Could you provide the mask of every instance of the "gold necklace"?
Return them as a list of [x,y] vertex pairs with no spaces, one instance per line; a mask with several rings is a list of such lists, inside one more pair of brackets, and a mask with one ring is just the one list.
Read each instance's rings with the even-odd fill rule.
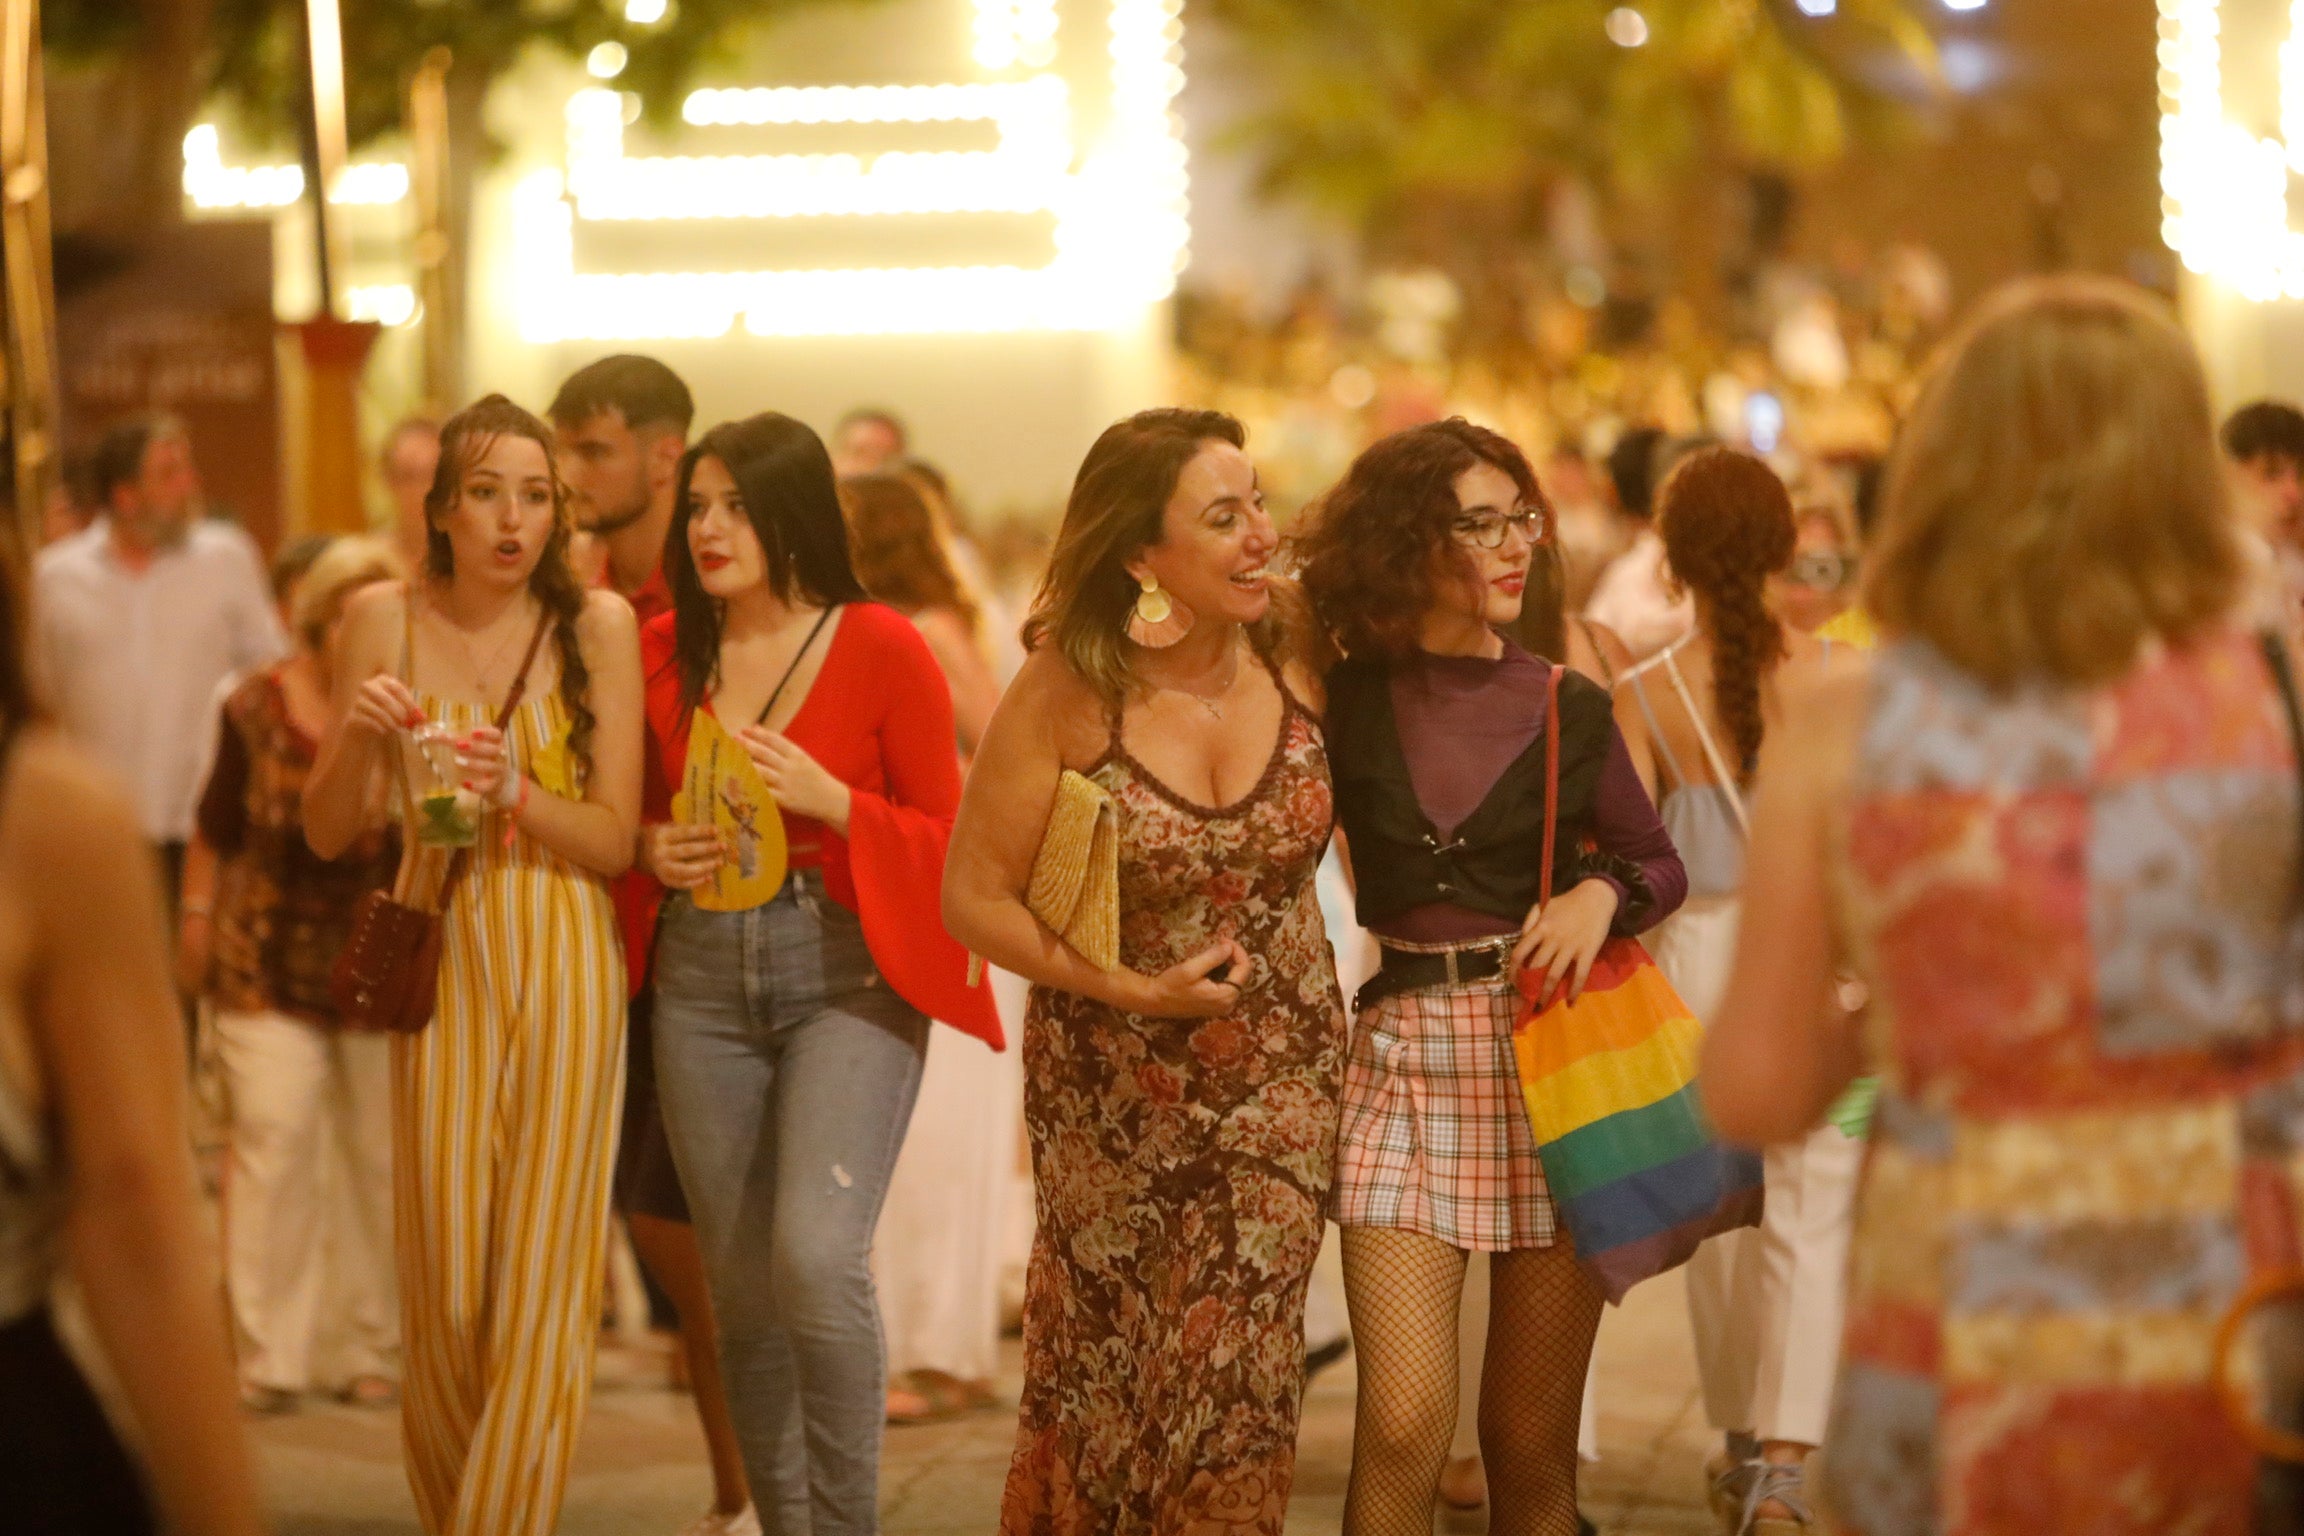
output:
[[[513,626],[491,651],[485,663],[481,662],[466,632],[449,618],[445,610],[436,608],[441,624],[455,640],[473,669],[472,676],[476,690],[484,701],[491,697],[489,682],[490,669],[503,659],[511,644],[517,640],[522,631],[519,625]],[[507,692],[512,685],[509,680],[506,685]]]
[[1239,668],[1240,641],[1236,638],[1234,645],[1228,654],[1229,663],[1224,680],[1213,692],[1205,692],[1179,684],[1167,684],[1162,686],[1191,698],[1209,712],[1213,718],[1221,720],[1223,716],[1222,700],[1229,692],[1237,680]]

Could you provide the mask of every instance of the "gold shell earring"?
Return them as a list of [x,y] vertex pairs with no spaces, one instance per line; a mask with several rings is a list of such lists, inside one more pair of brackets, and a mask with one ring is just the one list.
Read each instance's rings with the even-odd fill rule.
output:
[[1156,577],[1148,572],[1138,579],[1142,589],[1131,609],[1126,625],[1126,634],[1133,643],[1149,649],[1162,649],[1180,642],[1192,628],[1194,615],[1160,587]]

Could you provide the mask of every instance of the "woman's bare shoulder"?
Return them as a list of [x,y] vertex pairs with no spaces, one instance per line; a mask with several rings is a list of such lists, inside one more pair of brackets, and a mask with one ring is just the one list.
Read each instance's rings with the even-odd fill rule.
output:
[[610,588],[597,586],[586,591],[578,619],[580,631],[586,634],[613,637],[626,632],[637,633],[638,623],[634,610],[628,600]]
[[410,601],[412,582],[393,580],[370,583],[356,590],[345,603],[343,620],[346,637],[380,632],[387,627],[397,629],[402,623]]
[[1109,709],[1099,692],[1068,665],[1052,646],[1044,645],[1028,656],[1002,697],[998,715],[1056,745],[1058,754],[1070,766],[1080,766],[1101,754],[1108,735]]
[[79,858],[130,849],[141,851],[143,840],[131,801],[116,779],[60,730],[43,724],[25,727],[11,751],[0,787],[0,842],[10,855],[27,861],[22,867],[54,875]]

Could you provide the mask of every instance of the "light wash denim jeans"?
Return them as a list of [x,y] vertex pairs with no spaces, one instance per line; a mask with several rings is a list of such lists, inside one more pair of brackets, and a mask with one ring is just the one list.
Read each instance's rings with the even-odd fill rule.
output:
[[678,895],[668,902],[656,956],[655,1055],[664,1121],[701,1244],[717,1317],[727,1394],[764,1529],[779,1536],[867,1536],[878,1529],[877,1478],[885,1411],[884,1346],[869,1259],[875,1227],[921,1079],[929,1023],[876,972],[856,917],[827,896],[818,874],[796,872],[772,902],[744,913],[705,913]]

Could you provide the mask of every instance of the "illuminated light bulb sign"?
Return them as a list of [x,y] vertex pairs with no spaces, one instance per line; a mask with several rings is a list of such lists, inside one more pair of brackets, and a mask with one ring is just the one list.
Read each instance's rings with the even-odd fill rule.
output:
[[[1181,0],[1108,0],[1105,10],[1110,112],[1102,135],[1084,148],[1076,141],[1071,93],[1063,76],[1044,72],[1005,82],[699,90],[685,101],[683,118],[695,129],[798,124],[989,123],[995,139],[991,150],[641,157],[625,154],[626,105],[616,92],[594,87],[568,102],[566,169],[526,174],[514,188],[514,289],[521,335],[532,342],[713,338],[740,329],[762,337],[1108,329],[1126,326],[1173,292],[1189,238],[1187,157],[1172,109],[1181,84]],[[587,272],[576,269],[578,225],[657,220],[766,220],[923,214],[1027,214],[1051,219],[1053,257],[1041,266],[940,266],[732,272]],[[1046,69],[1058,52],[1056,0],[976,0],[973,58],[985,70]]]
[[2158,0],[2163,240],[2190,271],[2217,280],[2253,302],[2304,298],[2304,233],[2289,227],[2289,176],[2304,171],[2304,0],[2293,0],[2287,7],[2288,36],[2279,48],[2278,138],[2263,138],[2233,118],[2226,102],[2224,67],[2226,21],[2242,7],[2213,0]]
[[[222,162],[219,130],[212,124],[199,124],[188,131],[183,142],[183,189],[194,207],[203,210],[266,209],[286,207],[303,198],[304,172],[297,163],[230,166]],[[405,164],[386,162],[347,164],[340,173],[328,201],[341,205],[390,205],[408,196],[409,172]]]

